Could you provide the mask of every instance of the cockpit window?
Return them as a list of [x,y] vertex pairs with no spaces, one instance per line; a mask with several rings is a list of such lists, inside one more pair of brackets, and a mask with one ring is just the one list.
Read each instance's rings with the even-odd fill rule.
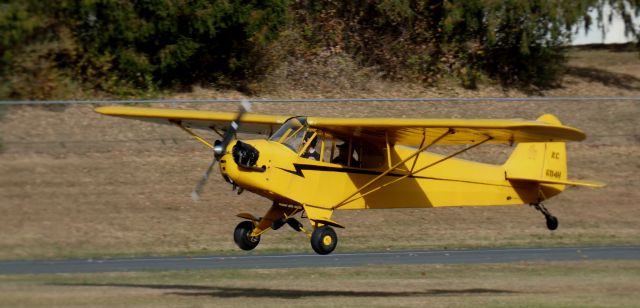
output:
[[298,153],[301,149],[303,145],[303,140],[308,128],[305,117],[296,117],[288,120],[268,139],[274,141],[281,143],[285,145],[295,152]]
[[347,166],[372,169],[382,167],[385,161],[384,148],[381,146],[358,139],[345,139],[344,140],[338,139],[334,139],[330,151],[328,156],[331,157],[331,162]]
[[294,117],[287,120],[269,139],[271,141],[282,143],[301,157],[314,160],[328,162],[354,168],[365,168],[370,169],[379,168],[383,166],[386,160],[385,154],[385,145],[380,145],[375,143],[371,143],[359,138],[336,136],[329,132],[320,130],[316,128],[309,128],[306,117]]

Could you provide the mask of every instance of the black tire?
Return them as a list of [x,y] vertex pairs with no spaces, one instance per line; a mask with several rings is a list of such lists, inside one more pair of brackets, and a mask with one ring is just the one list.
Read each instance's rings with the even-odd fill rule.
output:
[[549,216],[547,217],[546,218],[546,224],[548,229],[552,231],[557,229],[559,224],[557,217],[553,216]]
[[338,240],[336,232],[329,226],[324,226],[315,229],[312,234],[310,242],[312,247],[315,252],[321,255],[325,255],[330,253],[336,248]]
[[255,248],[259,244],[260,240],[260,236],[254,237],[250,236],[254,228],[254,224],[250,221],[243,221],[237,225],[234,231],[234,241],[238,247],[244,250],[251,250]]

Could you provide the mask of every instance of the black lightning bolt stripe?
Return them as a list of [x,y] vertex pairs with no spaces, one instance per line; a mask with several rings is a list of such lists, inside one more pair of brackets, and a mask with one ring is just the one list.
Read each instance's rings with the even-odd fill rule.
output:
[[[350,168],[342,168],[326,166],[311,165],[305,164],[299,164],[293,163],[295,170],[290,170],[278,167],[280,169],[286,172],[302,177],[304,177],[303,170],[320,171],[331,172],[337,172],[358,174],[379,175],[384,172],[377,171],[360,169]],[[399,176],[403,175],[394,174],[392,175]]]
[[[378,171],[361,169],[351,168],[344,168],[325,166],[311,165],[305,164],[301,164],[293,163],[295,170],[290,170],[279,167],[276,167],[281,170],[304,178],[303,170],[317,171],[334,172],[338,172],[355,174],[359,174],[374,175],[374,176],[381,175],[384,171]],[[473,181],[450,179],[419,176],[412,175],[408,178],[425,179],[447,181],[461,182],[493,186],[500,186],[509,187],[509,185],[503,185],[486,183]],[[405,176],[406,174],[390,173],[385,176],[398,177]]]

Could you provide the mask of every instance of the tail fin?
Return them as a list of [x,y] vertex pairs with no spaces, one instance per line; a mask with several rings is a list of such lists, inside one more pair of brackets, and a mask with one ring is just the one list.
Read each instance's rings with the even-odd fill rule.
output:
[[[505,169],[505,175],[508,180],[525,181],[531,181],[540,183],[545,199],[562,192],[566,187],[566,185],[576,185],[596,187],[602,186],[602,184],[594,182],[576,181],[567,180],[567,168],[566,147],[564,142],[541,142],[539,143],[519,143],[516,147],[507,161],[504,165]],[[549,114],[545,114],[536,120],[554,124],[561,124],[559,120],[554,116]]]
[[[564,142],[539,142],[535,143],[519,143],[514,150],[505,164],[505,169],[507,173],[507,178],[527,180],[553,180],[566,181],[567,177],[566,156],[566,147]],[[546,114],[536,120],[557,124],[561,123],[554,115]]]
[[[519,143],[516,147],[507,161],[504,165],[506,179],[511,180],[528,181],[532,181],[540,183],[544,193],[547,198],[559,193],[565,189],[567,185],[572,185],[594,187],[601,187],[605,185],[598,182],[569,180],[567,174],[567,157],[565,142],[541,142],[539,143]],[[536,120],[554,124],[561,124],[559,120],[554,116],[550,114],[545,114]]]

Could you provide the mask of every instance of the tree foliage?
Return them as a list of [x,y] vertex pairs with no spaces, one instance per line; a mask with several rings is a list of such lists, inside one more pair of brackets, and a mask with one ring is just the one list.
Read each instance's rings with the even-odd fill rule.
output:
[[124,0],[63,0],[51,2],[32,0],[22,1],[8,1],[1,6],[9,9],[0,18],[0,28],[3,33],[0,48],[3,64],[11,64],[14,52],[19,52],[29,45],[28,38],[35,32],[51,32],[61,41],[63,34],[69,34],[68,45],[53,56],[58,66],[68,69],[71,74],[108,92],[117,92],[117,88],[153,89],[159,87],[187,86],[196,83],[225,82],[241,88],[243,81],[259,73],[261,52],[278,36],[280,27],[286,23],[288,2],[284,0],[253,1],[161,0],[128,1]]
[[[564,60],[563,48],[576,26],[602,28],[616,14],[622,16],[629,34],[640,38],[640,29],[631,17],[640,15],[640,0],[582,0],[572,1],[550,0],[389,0],[367,1],[331,0],[324,1],[296,0],[235,1],[231,0],[0,0],[0,96],[41,98],[51,94],[57,83],[78,83],[100,91],[123,95],[164,88],[189,86],[196,83],[224,85],[244,90],[248,82],[259,78],[270,65],[274,66],[292,56],[312,56],[328,52],[353,57],[362,67],[374,67],[390,79],[415,79],[432,84],[444,76],[456,76],[465,87],[474,88],[479,78],[492,78],[506,85],[544,87],[553,85],[562,71]],[[279,39],[283,31],[296,33],[298,39],[293,47],[275,54],[272,50]],[[589,10],[599,10],[598,18],[591,20]],[[613,9],[609,14],[603,10],[606,5]]]
[[234,80],[243,80],[251,76],[261,48],[277,37],[279,27],[285,23],[287,2],[278,0],[264,1],[212,1],[200,0],[184,1],[150,0],[145,1],[105,0],[78,1],[66,0],[59,3],[59,12],[79,40],[82,56],[79,60],[82,75],[90,78],[96,74],[101,74],[100,70],[105,62],[125,80],[139,87],[149,87],[156,83],[161,86],[189,85],[195,82],[213,82],[223,77]]
[[[614,0],[587,0],[573,1],[551,0],[512,0],[506,1],[484,0],[383,0],[378,2],[335,0],[322,2],[308,1],[299,1],[295,4],[299,19],[311,41],[335,50],[342,50],[357,56],[362,65],[380,67],[390,77],[414,77],[433,83],[441,74],[459,76],[465,86],[474,87],[477,78],[482,74],[498,80],[504,84],[545,87],[554,84],[560,74],[564,59],[562,47],[568,43],[573,29],[578,25],[589,27],[591,22],[588,12],[591,8],[600,9],[608,3],[619,11],[623,7],[639,9],[638,1]],[[633,30],[633,23],[628,23],[628,29]],[[625,19],[631,20],[627,9]],[[601,16],[599,26],[603,25]]]

